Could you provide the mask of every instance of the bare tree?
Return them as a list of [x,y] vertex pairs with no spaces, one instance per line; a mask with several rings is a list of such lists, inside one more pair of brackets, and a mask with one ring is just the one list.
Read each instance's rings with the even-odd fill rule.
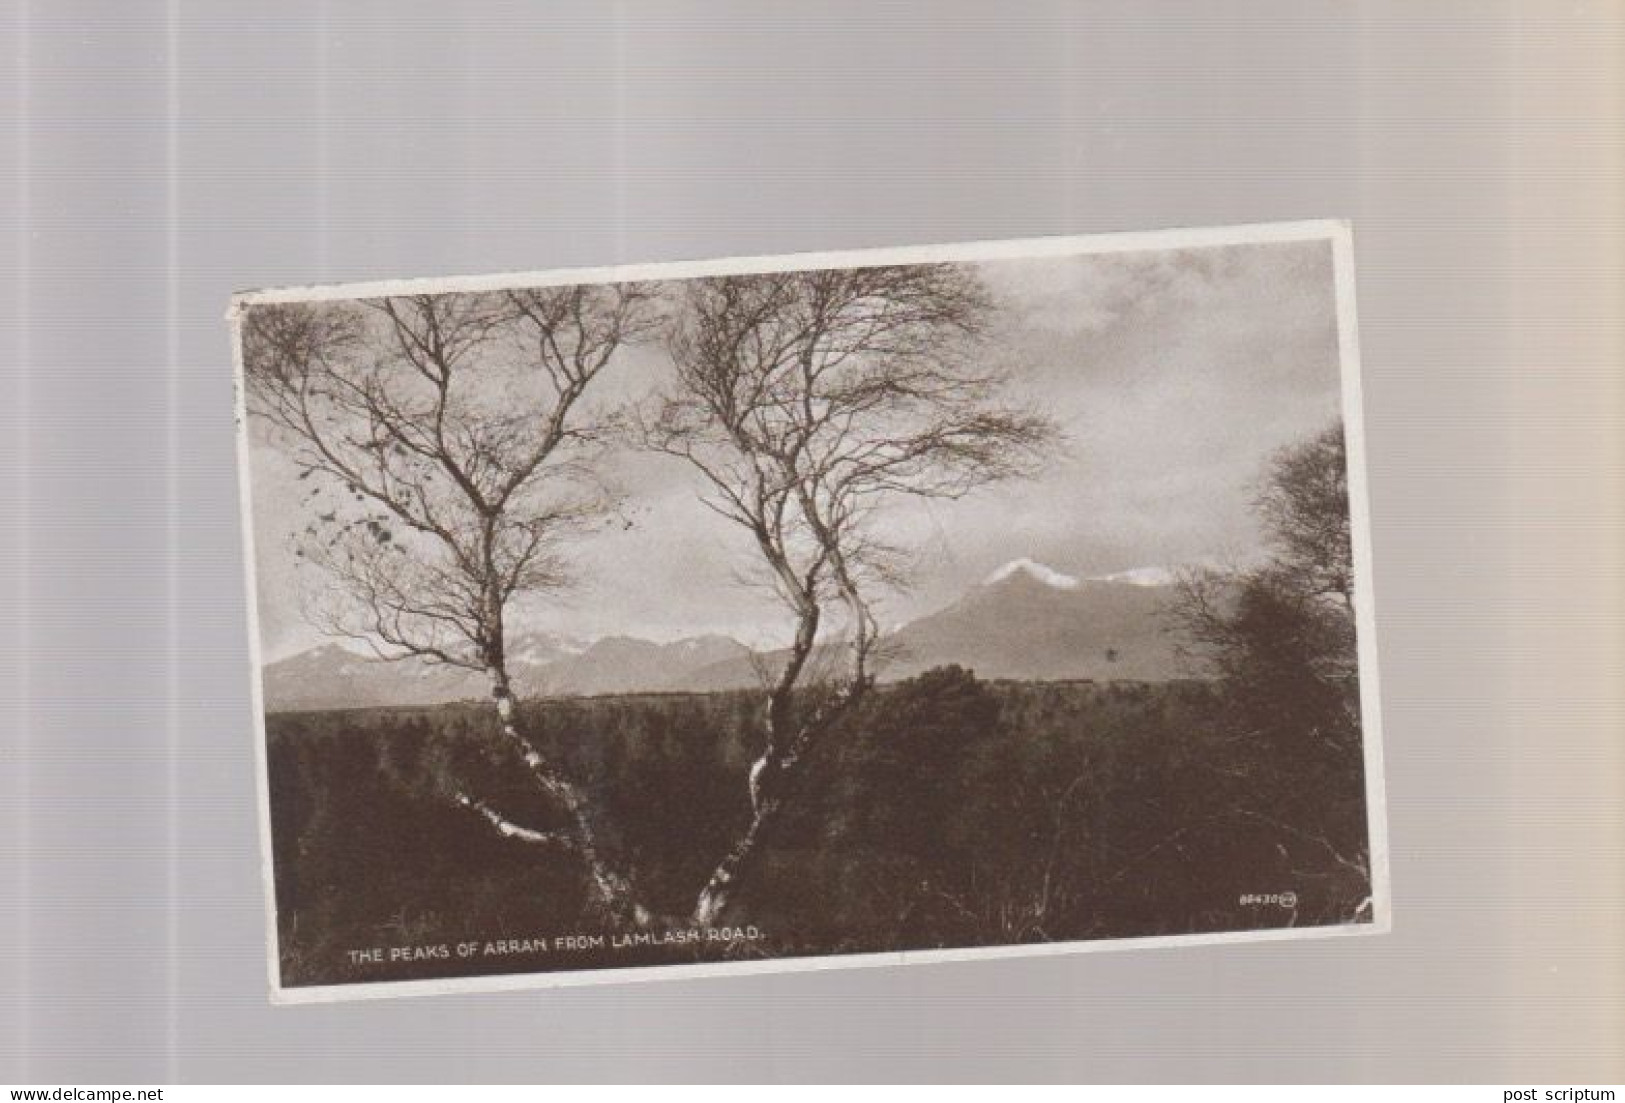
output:
[[1275,544],[1278,569],[1296,575],[1307,594],[1338,599],[1349,612],[1353,607],[1353,571],[1345,437],[1340,420],[1307,439],[1280,451],[1272,458],[1268,480],[1256,503]]
[[[793,640],[767,691],[764,747],[751,772],[752,823],[711,875],[696,904],[695,921],[712,923],[727,907],[742,871],[779,815],[808,749],[868,691],[879,632],[873,605],[877,588],[903,581],[903,558],[878,532],[876,509],[896,496],[955,498],[989,482],[1028,473],[1056,432],[1040,415],[996,401],[1003,379],[970,358],[992,304],[971,272],[951,264],[713,277],[681,284],[669,344],[679,383],[644,427],[650,446],[688,461],[706,480],[706,505],[750,534],[776,596],[794,618]],[[845,656],[834,676],[812,688],[809,668],[834,612],[844,617]]]
[[510,838],[570,848],[584,863],[596,905],[618,920],[641,916],[626,880],[606,862],[584,792],[520,733],[506,654],[506,616],[516,598],[558,589],[567,581],[561,541],[602,511],[607,501],[582,462],[604,426],[587,417],[583,396],[622,345],[647,333],[649,291],[627,285],[387,298],[367,302],[254,306],[241,319],[248,409],[276,428],[304,479],[312,479],[312,520],[298,550],[329,583],[311,610],[326,632],[366,641],[384,658],[409,658],[482,672],[489,680],[500,732],[545,795],[565,814],[566,830],[546,833],[517,825],[451,778],[447,793]]
[[1255,504],[1271,554],[1264,564],[1225,572],[1198,570],[1183,575],[1172,611],[1174,626],[1191,645],[1188,651],[1215,679],[1222,703],[1225,755],[1216,784],[1206,793],[1214,821],[1271,833],[1276,849],[1341,885],[1341,906],[1352,920],[1369,905],[1370,873],[1366,815],[1346,451],[1342,423],[1336,422],[1273,455]]
[[[1259,680],[1300,666],[1322,681],[1353,687],[1356,677],[1353,594],[1353,569],[1346,453],[1342,423],[1337,421],[1310,437],[1281,449],[1271,457],[1263,485],[1253,502],[1272,552],[1268,561],[1256,567],[1225,572],[1201,569],[1184,572],[1174,613],[1176,627],[1195,646],[1192,655],[1233,684]],[[1351,712],[1350,741],[1358,749],[1357,718]]]

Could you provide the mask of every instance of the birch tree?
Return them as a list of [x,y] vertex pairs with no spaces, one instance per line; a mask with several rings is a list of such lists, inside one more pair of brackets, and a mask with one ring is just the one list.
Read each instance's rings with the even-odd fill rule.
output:
[[[870,690],[879,631],[874,609],[877,594],[904,581],[906,559],[882,534],[878,511],[897,497],[958,498],[987,483],[1024,474],[1034,466],[1056,433],[1044,417],[998,400],[1003,379],[973,359],[992,304],[970,271],[952,264],[712,277],[678,285],[668,343],[678,382],[645,427],[647,443],[690,464],[704,480],[706,505],[749,535],[773,592],[790,617],[791,642],[766,690],[763,749],[749,772],[752,821],[703,886],[695,908],[695,922],[712,923],[730,906],[739,882],[796,787],[808,752]],[[815,679],[811,667],[829,658],[830,676]]]
[[361,302],[252,306],[240,320],[248,409],[272,428],[309,486],[309,522],[297,550],[327,584],[309,606],[313,620],[329,634],[363,640],[386,659],[412,658],[480,672],[488,680],[500,735],[567,826],[547,832],[518,824],[453,778],[446,781],[448,795],[509,838],[573,852],[582,864],[595,906],[619,922],[643,918],[626,879],[606,859],[586,794],[520,732],[506,652],[507,616],[516,599],[557,591],[569,581],[563,547],[607,505],[584,463],[604,427],[588,415],[584,396],[623,345],[647,333],[649,294],[635,285],[393,297]]

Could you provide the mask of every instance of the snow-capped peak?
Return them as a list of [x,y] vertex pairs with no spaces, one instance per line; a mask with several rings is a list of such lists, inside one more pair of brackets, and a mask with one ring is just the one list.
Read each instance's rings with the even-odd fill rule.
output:
[[1089,580],[1151,587],[1172,585],[1176,579],[1173,571],[1165,567],[1155,566],[1147,566],[1118,572],[1093,578]]
[[1079,579],[1062,573],[1026,557],[1011,561],[1000,567],[985,578],[983,585],[990,585],[1007,579],[1017,574],[1023,573],[1046,585],[1057,589],[1068,590],[1076,589],[1080,584]]
[[533,631],[522,634],[511,643],[508,649],[508,657],[514,661],[539,665],[555,661],[562,657],[578,655],[586,650],[588,644],[576,639],[543,631]]

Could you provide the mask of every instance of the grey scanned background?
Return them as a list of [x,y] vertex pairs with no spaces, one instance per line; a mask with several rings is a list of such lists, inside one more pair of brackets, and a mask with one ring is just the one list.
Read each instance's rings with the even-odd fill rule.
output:
[[[4,363],[0,441],[0,1082],[685,1078],[1625,1081],[1625,371],[1621,114],[1625,9],[1616,3],[476,3],[33,2],[6,5]],[[226,304],[230,291],[256,286],[1320,217],[1355,222],[1397,929],[1386,938],[1195,948],[271,1010],[267,1003]]]

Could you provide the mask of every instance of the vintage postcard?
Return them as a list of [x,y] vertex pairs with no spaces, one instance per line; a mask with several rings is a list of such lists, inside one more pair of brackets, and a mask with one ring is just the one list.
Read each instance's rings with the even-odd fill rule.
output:
[[1351,244],[1347,225],[1322,221],[243,293],[233,302],[273,998],[282,1002],[1383,931],[1389,910]]

